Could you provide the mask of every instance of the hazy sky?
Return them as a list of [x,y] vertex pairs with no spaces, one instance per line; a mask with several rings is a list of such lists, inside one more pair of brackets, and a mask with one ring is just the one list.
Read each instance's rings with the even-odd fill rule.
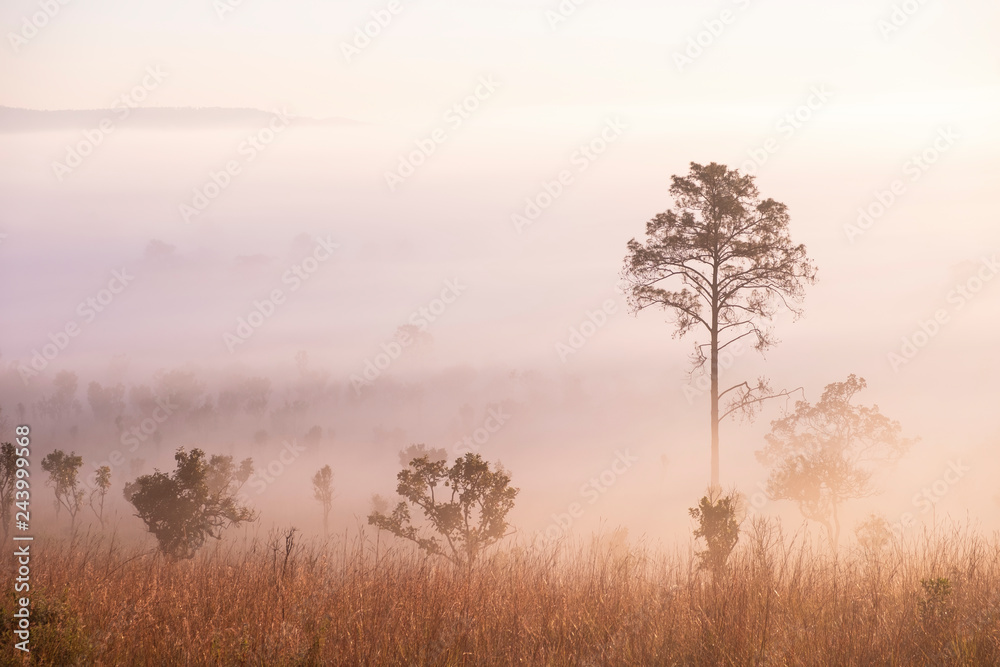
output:
[[[628,238],[642,235],[646,220],[669,206],[668,181],[693,161],[752,166],[763,195],[789,204],[793,238],[807,245],[821,280],[808,290],[803,321],[777,320],[779,345],[764,362],[750,353],[736,362],[734,374],[769,373],[780,386],[804,386],[814,399],[825,385],[854,372],[869,378],[868,397],[925,439],[912,466],[934,477],[956,451],[995,471],[996,422],[1000,281],[985,280],[965,299],[955,290],[987,274],[1000,245],[995,199],[1000,101],[1000,7],[986,0],[943,3],[745,1],[713,3],[590,0],[563,14],[571,2],[421,0],[353,3],[184,0],[173,2],[71,0],[44,18],[38,2],[15,0],[0,7],[0,106],[47,110],[111,108],[124,95],[141,107],[242,107],[356,121],[353,125],[289,123],[259,150],[246,145],[268,125],[244,119],[222,127],[150,127],[112,114],[113,128],[68,175],[57,170],[90,127],[22,132],[0,127],[0,303],[3,362],[28,359],[123,268],[136,278],[52,366],[103,369],[114,354],[128,354],[138,370],[195,361],[216,368],[235,361],[268,373],[304,348],[341,377],[354,372],[417,311],[456,279],[468,289],[431,328],[436,352],[422,373],[464,364],[480,368],[514,367],[580,377],[594,388],[656,386],[667,408],[639,406],[630,418],[703,442],[706,404],[687,405],[682,374],[694,340],[673,340],[661,314],[628,317],[615,285]],[[749,432],[733,425],[722,475],[750,486],[765,475],[751,455],[772,413]],[[223,336],[275,287],[288,291],[288,301],[253,337],[230,353]],[[554,347],[609,298],[618,304],[606,327],[564,364]],[[941,309],[949,320],[912,361],[894,367],[889,356]],[[707,452],[649,429],[648,457],[669,454],[707,468]],[[327,236],[339,247],[299,289],[283,278]],[[526,228],[511,220],[565,171],[571,179],[552,205]],[[182,211],[230,161],[240,169],[205,210],[186,220]],[[392,189],[385,177],[437,131],[433,154]],[[893,203],[857,235],[859,209],[876,210],[898,181]],[[678,475],[679,497],[697,493],[700,476]],[[385,24],[366,46],[355,33],[380,17]],[[573,445],[555,439],[545,454],[556,459]],[[989,493],[984,480],[964,487],[969,494]],[[903,484],[896,504],[909,505],[910,488]],[[172,252],[149,251],[153,239],[173,247]],[[602,417],[614,424],[613,400]]]
[[[192,0],[169,3],[74,0],[61,6],[45,27],[16,52],[10,43],[2,51],[3,101],[9,105],[51,109],[104,107],[130,87],[146,65],[159,64],[170,73],[170,85],[157,92],[156,106],[288,106],[301,114],[350,116],[370,121],[416,121],[421,113],[434,112],[483,73],[493,73],[507,84],[497,106],[511,116],[529,106],[531,121],[571,121],[587,107],[643,108],[663,114],[682,106],[702,111],[721,104],[731,113],[795,98],[812,83],[827,83],[840,92],[840,114],[860,120],[929,118],[971,102],[995,102],[998,47],[993,37],[999,8],[988,2],[926,2],[895,31],[878,24],[892,19],[894,2],[849,2],[825,4],[793,2],[583,2],[567,17],[559,13],[560,2],[473,2],[418,0],[397,3],[400,10],[363,51],[348,62],[341,49],[375,13],[386,12],[389,3],[269,2],[262,0]],[[699,59],[679,73],[673,55],[725,11],[732,17]],[[14,0],[0,10],[4,32],[20,32],[23,19],[39,11],[38,2]],[[219,13],[227,1],[236,7]]]

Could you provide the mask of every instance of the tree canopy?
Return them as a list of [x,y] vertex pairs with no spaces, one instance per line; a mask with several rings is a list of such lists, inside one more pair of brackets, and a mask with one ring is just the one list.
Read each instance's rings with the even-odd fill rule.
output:
[[125,485],[124,496],[135,508],[138,516],[156,538],[162,552],[175,559],[191,559],[209,537],[220,539],[222,531],[227,527],[256,519],[255,511],[238,504],[236,496],[253,472],[252,460],[247,458],[237,466],[232,456],[213,456],[209,459],[202,450],[195,448],[189,453],[182,448],[175,453],[176,469],[169,475],[158,470],[152,474],[144,475]]
[[68,454],[58,449],[44,457],[41,464],[43,470],[47,472],[49,476],[48,483],[54,490],[57,515],[62,508],[66,509],[71,519],[71,525],[75,525],[76,518],[85,501],[85,492],[79,488],[79,471],[83,464],[83,458],[73,452]]
[[[413,459],[398,475],[397,493],[403,498],[389,515],[375,510],[368,518],[369,523],[415,543],[428,553],[442,556],[456,564],[471,565],[482,551],[507,535],[509,526],[505,517],[512,508],[519,490],[510,486],[511,478],[501,466],[494,469],[477,454],[469,453],[449,467],[445,461],[432,460],[427,455]],[[410,504],[420,509],[435,535],[414,524],[410,511]]]
[[[773,393],[763,377],[753,385],[743,380],[722,391],[719,385],[719,353],[746,338],[761,353],[777,342],[769,323],[781,307],[800,315],[799,301],[804,295],[805,286],[815,281],[816,269],[806,255],[806,246],[792,242],[789,227],[790,218],[786,205],[769,198],[761,199],[753,177],[713,162],[706,166],[691,162],[689,175],[672,177],[670,191],[675,207],[653,217],[646,225],[646,241],[629,240],[623,273],[630,309],[636,313],[651,307],[663,309],[673,314],[674,336],[682,337],[694,330],[702,330],[710,339],[696,344],[693,361],[694,371],[709,362],[711,378],[711,487],[719,487],[719,422],[739,409],[751,415],[761,401],[790,392]],[[731,392],[730,406],[720,414],[719,400]]]
[[784,499],[796,502],[805,518],[824,524],[832,548],[836,549],[840,534],[839,507],[845,500],[867,497],[875,492],[871,477],[876,465],[897,461],[916,440],[902,437],[901,424],[882,415],[877,405],[865,407],[852,404],[855,395],[867,387],[865,380],[852,374],[845,381],[828,384],[816,405],[800,400],[791,414],[772,422],[765,448],[757,452],[758,460],[771,467],[766,493],[773,499]]

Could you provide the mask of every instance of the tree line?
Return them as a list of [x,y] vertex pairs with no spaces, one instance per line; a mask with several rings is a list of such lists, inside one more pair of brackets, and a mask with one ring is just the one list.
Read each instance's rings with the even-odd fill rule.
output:
[[[689,175],[673,177],[670,191],[675,205],[647,222],[645,240],[629,240],[622,273],[632,313],[656,307],[671,315],[675,338],[702,331],[692,353],[692,373],[708,364],[710,376],[709,427],[709,491],[688,513],[698,523],[694,533],[706,546],[698,555],[704,568],[719,571],[738,540],[742,498],[735,490],[723,495],[720,483],[720,426],[729,417],[755,418],[768,400],[802,394],[791,409],[774,421],[756,458],[770,469],[766,489],[770,499],[793,501],[805,517],[823,526],[830,545],[836,551],[841,535],[840,510],[844,502],[876,493],[871,479],[876,466],[897,461],[915,441],[902,435],[901,424],[881,414],[878,407],[857,405],[854,398],[867,387],[865,380],[851,373],[844,381],[829,383],[816,403],[807,402],[803,388],[773,390],[767,378],[737,379],[722,389],[719,359],[728,347],[746,339],[761,354],[777,343],[771,322],[782,308],[799,317],[806,286],[815,283],[818,274],[803,245],[791,241],[789,209],[777,200],[761,198],[753,177],[714,163],[704,166],[692,162]],[[396,491],[400,499],[393,507],[379,496],[368,523],[459,565],[472,565],[481,552],[511,533],[507,518],[518,493],[507,471],[470,452],[448,465],[445,450],[413,445],[401,452]],[[258,513],[238,501],[239,491],[253,473],[253,461],[177,449],[175,471],[143,475],[124,485],[123,493],[163,552],[174,559],[191,558],[209,537],[219,539],[225,528],[256,519]],[[83,506],[89,506],[102,524],[111,471],[107,466],[98,469],[90,495],[78,487],[82,457],[56,449],[42,461],[58,512],[67,511],[73,526]],[[13,447],[5,443],[0,451],[0,512],[7,531],[13,499]],[[312,477],[313,497],[322,506],[324,531],[328,529],[333,497],[333,471],[326,465]],[[92,386],[88,393],[95,415],[113,415],[123,392]],[[268,382],[251,382],[238,402],[260,410],[267,404]],[[60,374],[51,402],[56,412],[75,391],[75,381]],[[189,378],[174,377],[173,383],[188,384]]]

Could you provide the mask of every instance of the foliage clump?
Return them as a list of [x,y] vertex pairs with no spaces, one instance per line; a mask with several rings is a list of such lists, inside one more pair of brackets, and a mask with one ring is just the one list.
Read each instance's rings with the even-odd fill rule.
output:
[[[507,535],[509,525],[505,517],[512,508],[519,489],[511,487],[509,474],[499,465],[494,469],[477,454],[469,453],[449,467],[445,461],[433,460],[427,455],[413,459],[398,475],[397,493],[403,498],[389,514],[374,510],[368,518],[368,523],[415,543],[427,553],[443,556],[455,564],[471,566],[482,551]],[[410,505],[420,510],[429,526],[437,535],[429,534],[412,520]]]
[[699,569],[706,569],[716,574],[724,572],[728,560],[739,539],[739,527],[738,514],[740,510],[740,498],[735,491],[723,496],[716,490],[711,490],[709,494],[703,497],[696,508],[689,508],[689,515],[698,521],[698,526],[694,531],[695,538],[705,539],[706,549],[695,552],[699,562]]
[[162,552],[174,559],[191,559],[209,537],[220,539],[222,531],[227,527],[256,519],[255,511],[237,502],[237,494],[253,472],[252,459],[246,458],[237,467],[232,456],[213,456],[209,459],[202,450],[195,448],[189,453],[182,448],[175,453],[176,469],[169,475],[158,470],[152,474],[144,475],[125,485],[124,496],[137,510],[137,515],[156,538]]
[[48,484],[54,489],[57,516],[63,508],[70,514],[71,526],[75,525],[76,517],[85,502],[85,492],[79,488],[79,471],[83,464],[83,458],[73,452],[67,454],[58,449],[43,458],[41,465],[43,470],[49,474]]

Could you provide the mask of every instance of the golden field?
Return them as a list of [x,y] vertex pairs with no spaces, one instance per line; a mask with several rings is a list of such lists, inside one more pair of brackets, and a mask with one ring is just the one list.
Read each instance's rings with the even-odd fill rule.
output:
[[[1000,665],[1000,540],[960,529],[896,541],[879,550],[846,550],[837,559],[799,534],[787,536],[777,526],[758,519],[746,526],[726,572],[717,578],[698,570],[687,553],[667,554],[627,543],[619,533],[584,545],[545,547],[510,545],[492,552],[468,572],[402,548],[368,531],[322,541],[280,531],[255,536],[235,531],[188,561],[170,562],[151,549],[125,544],[114,536],[96,534],[36,540],[32,565],[32,663],[124,665]],[[3,618],[11,619],[13,600],[12,569],[4,568]],[[4,625],[4,663],[20,664],[8,621]]]

